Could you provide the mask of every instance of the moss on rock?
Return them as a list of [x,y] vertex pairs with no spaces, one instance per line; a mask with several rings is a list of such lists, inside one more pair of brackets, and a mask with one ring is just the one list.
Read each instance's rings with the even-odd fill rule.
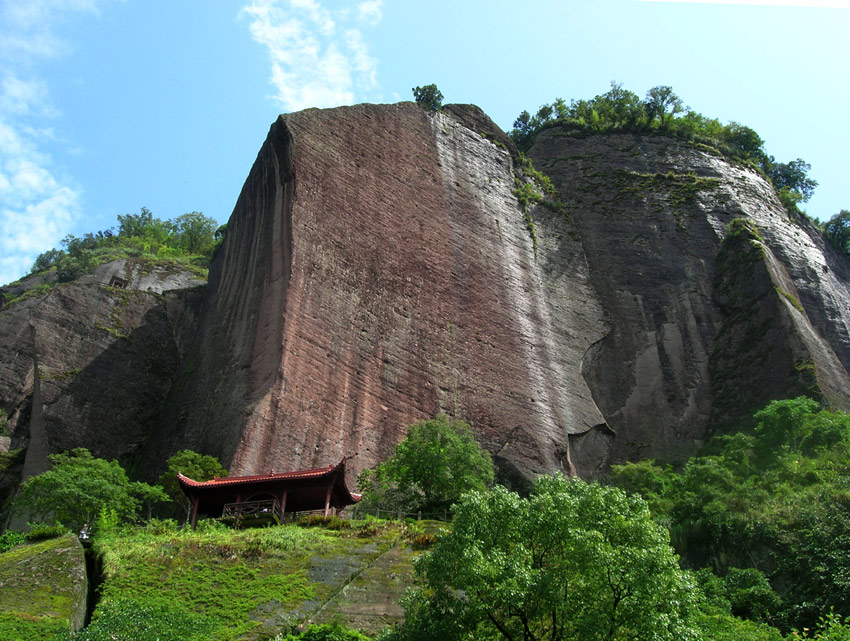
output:
[[40,639],[51,638],[46,634],[62,630],[78,630],[84,623],[86,610],[87,584],[85,559],[82,547],[76,537],[70,533],[61,537],[33,543],[22,544],[0,555],[0,639]]

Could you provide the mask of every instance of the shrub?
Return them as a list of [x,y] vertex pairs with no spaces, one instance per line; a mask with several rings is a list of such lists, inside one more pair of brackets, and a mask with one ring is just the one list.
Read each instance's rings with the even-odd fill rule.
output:
[[321,514],[308,514],[298,517],[296,523],[301,526],[306,527],[321,527],[332,530],[342,530],[351,528],[351,523],[347,520],[334,515],[325,516]]
[[369,641],[369,637],[357,631],[345,627],[337,623],[330,623],[332,624],[310,625],[301,632],[291,633],[284,636],[278,636],[276,641]]
[[407,437],[397,446],[393,456],[373,470],[365,469],[357,479],[363,494],[364,507],[379,506],[386,509],[410,512],[437,512],[446,510],[466,492],[485,489],[494,482],[494,470],[490,455],[479,447],[468,425],[461,421],[450,421],[445,415],[439,415],[433,419],[414,423],[409,429]]
[[26,535],[21,532],[7,530],[0,535],[0,553],[5,552],[14,547],[26,541],[27,539]]
[[441,109],[443,96],[435,84],[430,84],[422,87],[418,86],[412,89],[415,102],[427,110],[435,112]]
[[58,522],[54,524],[34,523],[29,523],[30,531],[25,536],[27,541],[38,541],[60,537],[70,532],[69,528]]

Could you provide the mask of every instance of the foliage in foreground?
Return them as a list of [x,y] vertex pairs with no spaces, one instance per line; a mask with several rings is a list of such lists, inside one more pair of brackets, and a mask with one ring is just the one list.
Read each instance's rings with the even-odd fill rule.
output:
[[17,613],[0,611],[0,639],[11,641],[48,641],[52,640],[63,641],[69,638],[70,631],[68,622],[49,616],[30,616]]
[[100,518],[110,521],[133,520],[142,508],[168,500],[161,488],[140,482],[131,482],[118,462],[95,458],[86,448],[77,448],[72,451],[49,456],[51,469],[27,480],[21,487],[13,505],[13,513],[49,524],[61,523],[77,531],[86,523],[91,525]]
[[575,639],[697,639],[690,621],[697,604],[697,590],[686,572],[680,570],[666,530],[653,521],[644,501],[616,489],[553,476],[539,478],[528,500],[503,488],[467,493],[456,508],[451,533],[439,539],[432,551],[421,558],[416,569],[425,586],[411,593],[406,602],[406,622],[385,638],[397,640],[454,639],[560,640]]
[[188,512],[191,503],[181,489],[177,480],[177,474],[181,473],[194,481],[206,481],[218,477],[222,478],[227,476],[228,472],[215,457],[208,455],[203,455],[191,450],[185,449],[173,455],[167,460],[165,472],[159,477],[158,482],[170,499]]
[[640,493],[648,500],[655,517],[670,524],[673,546],[691,568],[708,568],[728,584],[734,579],[738,586],[728,585],[727,596],[735,613],[757,621],[766,621],[784,629],[813,628],[834,609],[837,616],[850,616],[850,415],[821,408],[815,401],[804,397],[774,402],[755,414],[756,426],[753,434],[740,433],[717,438],[710,446],[716,453],[692,458],[680,472],[651,461],[614,466],[613,481],[627,490]]
[[83,630],[72,636],[73,641],[206,641],[216,625],[214,620],[170,604],[160,604],[152,605],[118,601],[105,603],[99,610],[97,618]]
[[[149,637],[133,636],[131,627],[123,627],[121,612],[140,621],[150,638],[175,639],[183,632],[188,640],[229,641],[255,630],[262,620],[279,617],[281,623],[301,605],[309,600],[324,601],[338,588],[311,577],[308,571],[316,558],[329,559],[350,554],[368,544],[373,547],[376,555],[393,543],[399,534],[398,528],[380,531],[353,527],[343,532],[286,525],[260,529],[234,530],[212,521],[201,521],[197,530],[179,529],[175,521],[153,521],[146,526],[122,528],[95,536],[94,549],[102,560],[104,577],[95,622],[85,633],[102,635],[79,637],[85,641],[112,639],[116,641],[135,641]],[[203,635],[196,636],[180,622],[180,616],[203,627]]]
[[494,471],[490,455],[478,446],[468,425],[461,421],[452,421],[444,415],[439,415],[433,419],[417,422],[410,426],[407,437],[397,446],[393,455],[373,470],[365,469],[358,478],[358,486],[363,493],[362,506],[409,512],[440,512],[446,510],[467,491],[484,489],[493,483]]
[[275,641],[369,641],[369,637],[355,630],[350,629],[336,623],[331,624],[311,625],[299,633],[293,633],[277,637]]

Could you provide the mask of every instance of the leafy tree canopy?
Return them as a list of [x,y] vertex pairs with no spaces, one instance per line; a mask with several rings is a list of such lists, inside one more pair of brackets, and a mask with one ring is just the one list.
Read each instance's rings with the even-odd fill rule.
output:
[[223,234],[215,235],[219,228],[215,220],[197,212],[187,213],[170,220],[157,219],[148,208],[142,207],[138,214],[117,215],[118,229],[117,234],[112,228],[78,237],[67,235],[61,242],[63,249],[50,249],[38,255],[30,273],[40,272],[52,268],[56,269],[58,282],[68,282],[89,271],[102,262],[125,256],[142,256],[155,259],[173,259],[187,261],[202,267],[207,265]]
[[102,511],[113,511],[120,520],[134,519],[145,503],[149,504],[168,500],[161,488],[138,482],[131,482],[118,462],[93,457],[87,449],[78,448],[71,451],[49,456],[51,469],[27,480],[21,487],[13,507],[14,513],[47,523],[59,522],[77,530],[85,523],[93,524]]
[[202,455],[191,450],[185,449],[168,458],[166,471],[159,477],[158,482],[168,496],[176,503],[184,508],[188,508],[189,504],[188,499],[180,488],[177,479],[177,474],[180,473],[196,481],[206,481],[218,477],[226,477],[228,472],[215,457],[208,455]]
[[434,83],[429,85],[413,87],[412,91],[414,96],[415,102],[424,108],[431,111],[437,111],[441,109],[442,105],[443,95]]
[[644,99],[624,88],[620,83],[612,82],[609,91],[590,99],[573,100],[568,104],[560,97],[550,105],[542,105],[534,116],[524,110],[515,121],[510,135],[521,151],[528,151],[538,132],[551,127],[558,127],[574,133],[615,131],[638,132],[658,132],[711,146],[728,157],[747,163],[758,169],[774,183],[783,205],[795,211],[797,203],[808,201],[818,183],[807,176],[811,166],[800,158],[787,163],[778,162],[764,151],[764,141],[752,128],[733,122],[725,125],[716,119],[708,118],[686,107],[670,86],[657,86],[648,90]]
[[680,570],[665,529],[653,521],[644,501],[614,488],[568,480],[561,476],[539,477],[528,500],[499,486],[492,491],[467,493],[456,508],[451,533],[439,539],[432,551],[418,561],[415,568],[425,585],[406,598],[406,623],[389,638],[404,640],[500,639],[529,641],[578,639],[621,640],[682,640],[698,638],[689,621],[697,602],[697,592],[688,574]]
[[825,409],[811,399],[804,397],[772,402],[754,415],[755,429],[713,438],[706,448],[713,453],[691,458],[680,471],[650,461],[613,467],[613,482],[630,491],[638,491],[647,499],[656,518],[669,522],[674,546],[689,568],[708,568],[725,579],[726,595],[734,613],[758,621],[766,621],[787,630],[796,627],[813,627],[834,608],[838,615],[850,616],[850,579],[846,570],[850,565],[850,503],[846,497],[850,481],[850,415]]
[[850,258],[850,211],[846,210],[842,210],[820,226],[826,238],[837,248]]
[[393,456],[373,470],[364,470],[357,481],[364,495],[362,504],[414,512],[432,512],[446,510],[467,491],[484,489],[493,483],[494,471],[490,455],[478,446],[468,425],[461,421],[450,421],[445,415],[439,415],[433,419],[418,422],[410,426],[407,437],[397,446]]

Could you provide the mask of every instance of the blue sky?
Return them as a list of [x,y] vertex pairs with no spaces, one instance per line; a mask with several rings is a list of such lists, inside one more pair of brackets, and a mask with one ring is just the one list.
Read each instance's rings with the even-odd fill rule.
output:
[[196,210],[225,223],[268,128],[278,114],[310,107],[410,100],[412,86],[437,83],[447,102],[475,102],[507,131],[521,110],[532,110],[557,98],[588,98],[607,90],[612,79],[641,95],[653,85],[671,85],[685,103],[702,114],[754,127],[777,160],[806,159],[820,187],[805,209],[822,220],[850,206],[845,170],[850,138],[846,117],[850,96],[846,40],[850,31],[850,0],[769,0],[696,2],[681,0],[458,0],[449,4],[389,0],[0,0],[0,284],[26,274],[37,254],[56,245],[68,233],[79,235],[115,225],[116,216],[148,207],[161,219]]

